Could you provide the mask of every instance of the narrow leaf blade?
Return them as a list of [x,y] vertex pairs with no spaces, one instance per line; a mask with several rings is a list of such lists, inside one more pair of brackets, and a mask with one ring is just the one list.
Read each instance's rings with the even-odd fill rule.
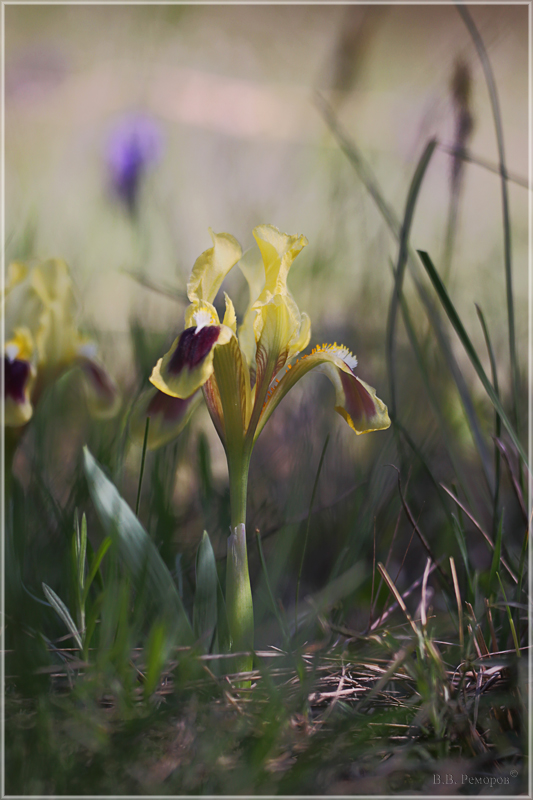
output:
[[43,591],[50,604],[65,624],[67,628],[74,638],[81,651],[83,647],[82,639],[78,630],[66,605],[52,589],[44,582],[42,584]]
[[84,448],[84,466],[92,500],[106,532],[117,545],[121,557],[135,580],[145,576],[147,590],[162,618],[166,620],[169,643],[191,644],[193,639],[191,627],[181,600],[170,573],[159,553],[130,507],[119,494],[116,488],[106,476],[87,448]]
[[506,428],[524,463],[529,468],[527,456],[517,435],[503,407],[499,398],[485,372],[475,349],[469,337],[429,255],[423,251],[417,251],[442,305],[464,348],[494,407],[500,416],[503,423]]
[[203,536],[198,548],[196,563],[196,588],[193,612],[193,628],[195,637],[202,640],[205,648],[209,650],[217,622],[217,592],[218,578],[214,553],[207,531],[204,531]]

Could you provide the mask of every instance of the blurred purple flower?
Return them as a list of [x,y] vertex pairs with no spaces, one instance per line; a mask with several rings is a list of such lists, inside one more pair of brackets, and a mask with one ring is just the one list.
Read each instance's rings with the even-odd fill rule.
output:
[[126,207],[131,214],[136,214],[139,190],[143,174],[158,161],[161,155],[163,140],[161,129],[153,118],[139,113],[133,113],[122,117],[112,130],[108,139],[106,153],[107,163],[111,185],[113,192]]

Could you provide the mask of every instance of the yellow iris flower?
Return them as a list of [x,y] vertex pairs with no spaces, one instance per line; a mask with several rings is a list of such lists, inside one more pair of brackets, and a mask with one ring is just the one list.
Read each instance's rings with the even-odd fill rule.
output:
[[[335,389],[337,411],[357,434],[386,429],[390,424],[387,408],[372,388],[354,374],[357,360],[344,346],[318,345],[309,355],[299,355],[309,345],[311,325],[308,315],[300,312],[287,286],[288,274],[294,260],[308,242],[304,236],[283,234],[272,225],[260,225],[252,232],[259,247],[244,254],[237,240],[227,233],[216,234],[210,230],[213,246],[202,254],[195,263],[187,289],[190,305],[185,312],[185,328],[154,368],[150,380],[154,387],[140,399],[132,416],[138,431],[140,415],[150,416],[148,445],[156,446],[179,432],[190,415],[192,399],[202,390],[209,412],[226,451],[230,479],[231,532],[228,542],[226,605],[233,652],[253,647],[253,612],[246,551],[246,501],[249,461],[254,444],[274,410],[290,389],[309,371],[316,369],[327,374]],[[213,303],[225,277],[236,264],[240,265],[250,288],[250,304],[238,328],[233,301],[225,294],[225,313],[221,322]],[[245,658],[239,665],[241,669],[250,669],[251,661]]]
[[120,401],[116,386],[96,357],[96,344],[80,333],[75,320],[76,302],[69,270],[63,261],[51,259],[31,267],[21,262],[12,262],[7,269],[4,309],[6,329],[11,332],[5,347],[4,363],[5,411],[5,424],[9,427],[19,427],[28,422],[33,413],[33,408],[44,389],[70,367],[79,366],[83,377],[83,384],[90,411],[97,416],[104,417],[112,416],[118,409]]
[[[155,388],[166,395],[183,400],[190,398],[201,388],[215,426],[226,448],[234,449],[238,441],[241,447],[250,451],[275,408],[297,381],[316,367],[330,378],[336,390],[336,409],[357,434],[383,429],[391,425],[386,407],[372,388],[354,374],[356,359],[345,347],[336,345],[319,345],[309,355],[299,356],[310,341],[310,321],[308,315],[300,312],[287,286],[287,277],[293,261],[308,242],[304,236],[283,234],[272,225],[260,225],[253,230],[262,263],[255,258],[253,250],[243,256],[239,243],[230,234],[211,234],[214,245],[197,259],[187,289],[190,304],[185,315],[185,329],[175,340],[167,354],[159,360],[149,379]],[[233,302],[226,294],[226,312],[221,323],[213,302],[225,277],[238,262],[241,266],[251,290],[251,303],[238,330]]]

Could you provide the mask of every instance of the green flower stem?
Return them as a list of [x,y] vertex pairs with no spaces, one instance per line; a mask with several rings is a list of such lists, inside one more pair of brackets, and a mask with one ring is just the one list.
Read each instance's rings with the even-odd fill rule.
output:
[[[227,547],[226,588],[226,610],[231,641],[231,651],[237,653],[253,650],[254,632],[252,598],[248,567],[246,540],[246,508],[249,465],[252,447],[245,439],[243,402],[244,395],[241,379],[242,372],[238,367],[238,360],[242,356],[235,341],[231,341],[228,345],[216,348],[214,356],[214,369],[224,414],[224,441],[229,473],[231,516],[231,530]],[[233,659],[231,667],[234,672],[251,671],[254,658],[250,655]]]
[[[233,652],[240,653],[251,651],[253,647],[254,626],[252,598],[248,567],[245,523],[240,523],[233,529],[228,539],[227,552],[226,593],[226,610]],[[232,670],[236,672],[250,671],[253,666],[253,655],[244,655],[232,660]]]
[[230,491],[231,521],[231,528],[232,532],[239,524],[246,524],[246,511],[248,478],[250,454],[244,453],[240,449],[233,449],[227,445],[226,452],[229,473]]
[[[250,455],[241,450],[228,448],[227,453],[230,482],[231,530],[227,546],[226,579],[226,609],[231,641],[232,652],[244,652],[253,650],[254,630],[252,597],[248,566],[246,536],[246,507],[248,476]],[[253,656],[240,656],[232,662],[232,671],[238,672],[251,671],[253,664]]]

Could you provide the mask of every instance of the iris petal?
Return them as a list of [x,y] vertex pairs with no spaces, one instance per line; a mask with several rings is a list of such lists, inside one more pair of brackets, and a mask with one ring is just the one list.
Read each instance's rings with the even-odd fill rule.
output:
[[166,444],[179,435],[185,427],[201,400],[201,393],[197,392],[185,399],[173,397],[152,387],[142,393],[134,404],[130,418],[130,433],[133,439],[139,444],[143,444],[146,421],[146,417],[150,417],[147,445],[149,449],[156,449]]
[[235,309],[233,303],[231,299],[226,292],[224,292],[225,302],[226,307],[225,312],[223,320],[223,324],[230,328],[235,335],[237,331],[237,322]]
[[288,291],[287,286],[287,278],[289,270],[295,258],[309,242],[304,235],[292,235],[281,233],[274,225],[261,225],[254,228],[253,233],[261,252],[265,270],[265,285],[260,299],[266,299],[266,294],[284,294]]
[[4,294],[6,295],[16,286],[24,281],[28,274],[28,268],[23,262],[15,261],[9,264],[7,271],[5,282],[5,290]]
[[245,252],[239,263],[240,268],[247,282],[249,291],[249,302],[238,332],[239,342],[248,364],[252,369],[255,360],[256,342],[254,331],[254,321],[257,313],[255,304],[261,293],[265,282],[265,272],[259,247],[255,246]]
[[355,359],[343,347],[325,346],[316,349],[312,354],[303,357],[293,364],[289,365],[280,379],[271,386],[255,435],[256,439],[276,407],[287,393],[305,374],[314,369],[326,374],[335,387],[336,395],[335,409],[357,434],[386,429],[391,425],[386,405],[377,397],[374,389],[356,376],[347,362],[354,363]]
[[242,248],[234,237],[226,233],[215,234],[210,228],[209,230],[213,243],[213,247],[203,252],[195,262],[187,288],[187,293],[191,303],[199,301],[213,302],[222,283],[227,274],[240,259],[242,255]]
[[4,357],[4,380],[5,402],[5,424],[9,427],[16,427],[26,424],[34,413],[30,398],[31,391],[35,378],[35,370],[29,361],[23,359]]
[[82,371],[83,381],[83,387],[86,397],[89,411],[95,418],[106,419],[113,418],[121,405],[121,399],[117,386],[111,377],[100,363],[91,358],[81,356],[77,359]]
[[150,380],[153,385],[161,391],[174,397],[185,398],[189,397],[207,381],[213,372],[213,353],[215,346],[225,344],[229,341],[234,334],[226,325],[207,325],[198,330],[194,327],[187,328],[178,336],[165,356],[159,360],[153,370]]

